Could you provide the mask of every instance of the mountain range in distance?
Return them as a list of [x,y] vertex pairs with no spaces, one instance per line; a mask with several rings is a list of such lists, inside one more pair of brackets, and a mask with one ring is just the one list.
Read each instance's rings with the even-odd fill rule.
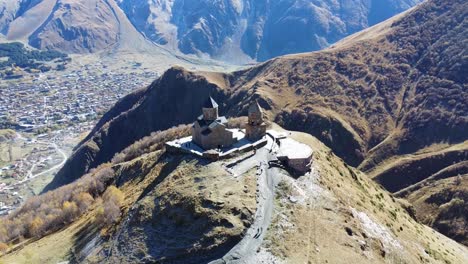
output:
[[[154,131],[162,130],[194,120],[202,99],[211,94],[224,103],[222,108],[232,117],[245,112],[246,103],[253,98],[259,101],[271,120],[290,130],[306,132],[316,137],[347,163],[362,170],[388,190],[417,204],[416,213],[421,219],[466,244],[466,207],[458,208],[459,204],[448,206],[443,210],[438,206],[466,196],[466,177],[461,178],[461,185],[451,185],[450,182],[467,173],[467,138],[464,132],[468,130],[466,98],[466,61],[463,44],[466,37],[466,3],[460,0],[447,4],[444,0],[430,2],[362,32],[357,33],[320,52],[291,55],[277,58],[250,68],[230,73],[191,72],[178,67],[169,70],[149,87],[130,95],[119,102],[104,116],[49,186],[52,189],[75,180],[88,170],[108,161],[124,148]],[[137,131],[123,135],[120,131],[141,124]],[[178,119],[167,116],[165,112],[172,112]],[[424,215],[428,207],[432,210],[430,215]]]
[[213,1],[207,0],[196,1],[178,0],[147,1],[133,0],[87,0],[83,1],[61,0],[18,0],[18,1],[0,1],[0,32],[10,41],[22,41],[40,49],[54,49],[68,53],[93,53],[102,51],[115,52],[123,50],[142,52],[162,52],[169,51],[175,54],[190,54],[205,58],[211,58],[236,64],[266,60],[283,54],[313,51],[325,48],[346,36],[380,22],[421,2],[421,0],[355,0],[351,1],[283,0],[270,1],[236,0]]
[[[325,50],[286,55],[234,71],[197,71],[178,66],[172,67],[149,85],[133,92],[119,100],[76,147],[73,153],[42,194],[29,200],[19,209],[0,221],[0,244],[5,252],[1,262],[146,263],[467,263],[468,187],[468,116],[467,70],[468,2],[464,0],[429,0],[394,17],[342,39],[324,41]],[[264,41],[274,37],[267,34],[278,3],[285,10],[274,25],[294,25],[308,22],[297,15],[314,9],[327,18],[324,8],[342,19],[346,14],[331,7],[345,1],[228,1],[174,1],[147,2],[129,1],[94,1],[75,3],[71,1],[29,1],[16,12],[25,14],[37,8],[53,8],[51,14],[74,7],[89,12],[104,10],[81,21],[111,21],[118,16],[122,34],[110,43],[87,42],[88,48],[80,51],[81,44],[89,35],[80,33],[70,42],[52,41],[64,37],[58,29],[63,21],[62,16],[49,16],[46,23],[22,39],[32,44],[30,37],[46,28],[51,29],[50,38],[38,41],[54,48],[71,48],[78,52],[107,52],[117,57],[123,51],[158,52],[171,56],[180,52],[216,58],[225,44],[218,39],[238,39],[229,49],[249,60],[264,60],[285,49],[262,46]],[[311,171],[298,177],[283,167],[268,166],[275,144],[223,160],[208,160],[192,154],[171,152],[165,143],[189,136],[192,126],[210,97],[215,98],[220,113],[227,116],[226,126],[239,129],[245,122],[250,104],[257,101],[270,128],[313,149]],[[327,29],[336,29],[338,23],[348,30],[364,21],[385,15],[394,3],[413,5],[410,1],[349,1],[362,8],[347,22],[328,23]],[[254,15],[256,21],[264,21],[251,32],[247,22],[244,31],[238,31],[239,22]],[[258,40],[252,49],[244,49],[241,40],[254,35]],[[102,23],[95,33],[118,31],[112,24]],[[226,20],[222,33],[216,30],[221,17]],[[377,2],[381,5],[376,13],[368,6]],[[23,15],[10,23],[19,23],[30,15]],[[246,33],[234,38],[229,30]],[[242,14],[242,19],[229,19],[231,14]],[[14,30],[10,25],[5,32],[22,32]],[[361,21],[360,13],[368,15]]]

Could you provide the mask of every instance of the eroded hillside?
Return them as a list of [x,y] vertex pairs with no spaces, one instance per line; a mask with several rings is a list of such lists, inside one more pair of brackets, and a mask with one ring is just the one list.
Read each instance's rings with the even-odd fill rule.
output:
[[[93,202],[69,224],[55,232],[40,235],[41,239],[25,239],[0,260],[7,263],[38,262],[59,262],[63,261],[95,263],[109,262],[130,263],[205,263],[218,260],[229,255],[228,251],[245,237],[255,240],[260,238],[258,247],[251,249],[253,253],[239,256],[241,261],[256,263],[300,263],[304,262],[353,263],[463,263],[468,261],[468,252],[466,248],[414,220],[413,208],[404,201],[395,198],[361,172],[347,165],[328,148],[311,135],[295,132],[287,133],[291,138],[309,145],[314,151],[312,171],[298,178],[279,168],[269,168],[262,164],[262,157],[269,152],[269,145],[255,152],[249,152],[229,160],[211,162],[185,154],[169,154],[160,143],[185,134],[186,127],[178,127],[167,131],[156,133],[130,146],[117,159],[95,171],[92,178],[106,176],[105,185],[110,187],[95,194]],[[263,211],[257,211],[264,198],[260,179],[265,176],[272,176],[278,180],[271,190],[273,195],[271,221],[261,229],[250,230],[251,226]],[[120,201],[119,213],[109,222],[102,221],[101,211],[109,211],[106,201],[116,199],[108,191],[116,189],[123,194],[124,199]],[[88,185],[88,176],[64,187],[71,189]],[[50,197],[60,197],[59,189],[46,194]],[[31,211],[34,219],[44,208]],[[140,151],[135,158],[134,151]],[[273,174],[264,174],[266,170]]]
[[243,115],[250,100],[257,98],[271,120],[276,122],[288,129],[306,132],[319,138],[347,163],[366,172],[390,191],[395,192],[428,178],[457,163],[462,170],[445,170],[442,178],[451,178],[466,170],[467,137],[465,132],[468,128],[468,108],[466,104],[466,52],[462,44],[466,39],[466,18],[467,3],[461,0],[453,1],[435,0],[430,1],[407,13],[350,37],[325,51],[280,57],[246,70],[228,74],[200,72],[190,72],[178,67],[172,68],[150,86],[124,98],[102,119],[92,132],[77,148],[75,153],[48,188],[52,189],[75,180],[92,168],[111,160],[114,155],[132,143],[154,131],[166,129],[175,125],[189,123],[194,120],[204,99],[210,94],[222,103],[221,110],[229,116]]

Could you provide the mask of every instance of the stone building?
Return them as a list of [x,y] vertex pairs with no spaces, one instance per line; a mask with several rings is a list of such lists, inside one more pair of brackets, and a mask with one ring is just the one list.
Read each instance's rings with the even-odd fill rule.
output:
[[203,106],[202,109],[203,114],[197,118],[192,127],[192,141],[199,146],[205,150],[228,147],[235,143],[235,139],[233,135],[233,132],[227,129],[227,119],[223,116],[218,116],[218,104],[210,96]]
[[298,142],[289,138],[278,139],[277,143],[279,144],[280,148],[277,155],[278,160],[282,162],[287,166],[300,173],[305,173],[310,170],[312,162],[313,152],[311,148],[307,145]]
[[262,139],[266,134],[266,130],[267,126],[265,122],[264,121],[263,113],[261,108],[257,101],[251,103],[248,110],[248,122],[246,126],[246,138],[250,140],[251,141],[256,141]]

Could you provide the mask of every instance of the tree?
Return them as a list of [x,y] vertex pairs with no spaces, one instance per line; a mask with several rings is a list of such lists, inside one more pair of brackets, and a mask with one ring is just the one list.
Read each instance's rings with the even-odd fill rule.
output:
[[36,237],[40,235],[43,231],[43,228],[44,222],[40,217],[36,216],[31,222],[28,227],[28,233],[30,237]]
[[77,216],[79,211],[78,208],[78,207],[75,202],[64,201],[62,209],[63,211],[64,222],[70,222]]
[[104,201],[107,202],[111,202],[120,207],[123,203],[124,199],[124,194],[116,187],[112,185],[106,191],[103,196]]
[[81,213],[85,212],[94,201],[94,199],[89,193],[85,192],[82,192],[75,196],[74,199],[75,200],[77,205],[80,212]]
[[8,249],[9,248],[7,244],[0,242],[0,253],[5,253]]
[[120,218],[121,212],[120,208],[123,204],[124,200],[124,195],[118,188],[114,186],[110,186],[106,191],[103,196],[104,203],[98,208],[96,219],[99,224],[104,225],[108,225],[116,222]]

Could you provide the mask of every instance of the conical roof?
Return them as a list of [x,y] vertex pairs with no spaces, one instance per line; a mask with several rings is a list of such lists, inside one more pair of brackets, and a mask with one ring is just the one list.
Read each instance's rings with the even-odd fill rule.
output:
[[218,106],[218,105],[214,99],[210,96],[205,102],[203,105],[203,108],[217,108]]
[[250,113],[262,113],[262,111],[260,105],[259,105],[257,100],[256,100],[250,104],[248,111]]

